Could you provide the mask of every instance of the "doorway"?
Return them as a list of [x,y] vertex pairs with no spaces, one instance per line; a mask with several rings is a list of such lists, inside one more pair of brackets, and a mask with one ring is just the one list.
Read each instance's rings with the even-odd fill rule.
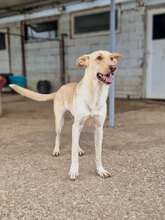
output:
[[147,57],[146,68],[146,98],[157,99],[165,99],[165,8],[160,8],[162,9],[149,10],[147,16],[147,50],[146,59]]

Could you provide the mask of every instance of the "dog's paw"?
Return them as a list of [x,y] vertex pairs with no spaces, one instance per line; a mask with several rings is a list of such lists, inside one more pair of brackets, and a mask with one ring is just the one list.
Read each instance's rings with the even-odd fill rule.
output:
[[73,164],[71,164],[70,171],[69,172],[69,176],[71,180],[75,180],[78,176],[79,175],[79,171],[78,166],[76,166]]
[[53,151],[52,154],[52,156],[56,157],[60,156],[60,151]]
[[79,173],[77,172],[70,171],[69,174],[69,178],[72,180],[76,180],[77,176],[78,178]]
[[97,172],[100,177],[103,178],[111,177],[110,173],[104,169],[102,168],[100,169],[98,169]]
[[80,147],[78,151],[79,156],[81,156],[85,154],[85,153]]

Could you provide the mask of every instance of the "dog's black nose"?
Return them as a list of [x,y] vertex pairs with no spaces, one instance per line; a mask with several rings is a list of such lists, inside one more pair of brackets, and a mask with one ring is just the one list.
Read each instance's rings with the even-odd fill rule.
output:
[[112,65],[110,65],[109,68],[111,72],[114,72],[116,70],[116,66]]

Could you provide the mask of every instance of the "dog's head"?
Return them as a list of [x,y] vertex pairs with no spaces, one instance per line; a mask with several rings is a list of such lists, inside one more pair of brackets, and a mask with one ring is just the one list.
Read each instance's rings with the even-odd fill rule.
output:
[[83,67],[85,64],[89,70],[88,73],[93,75],[90,77],[94,77],[96,78],[101,82],[109,85],[110,84],[112,83],[112,79],[111,75],[114,75],[116,68],[117,63],[117,59],[120,57],[122,57],[124,56],[118,53],[111,53],[107,51],[96,51],[92,53],[87,55],[84,55],[78,58],[76,63],[76,67]]

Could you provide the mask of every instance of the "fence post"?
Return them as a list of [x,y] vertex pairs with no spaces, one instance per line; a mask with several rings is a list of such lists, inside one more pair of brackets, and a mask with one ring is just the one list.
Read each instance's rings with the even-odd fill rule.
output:
[[21,44],[22,58],[22,74],[25,78],[26,76],[26,66],[25,53],[24,40],[24,36],[22,35],[20,35],[21,39]]
[[61,34],[60,47],[60,67],[61,75],[60,73],[61,83],[62,85],[65,84],[65,80],[66,82],[65,77],[65,44],[64,40],[65,34]]
[[[115,0],[111,0],[110,15],[110,52],[115,52]],[[110,87],[109,104],[110,105],[109,108],[109,125],[112,127],[114,127],[114,123],[115,107],[115,77],[113,74],[113,79],[112,83]]]

